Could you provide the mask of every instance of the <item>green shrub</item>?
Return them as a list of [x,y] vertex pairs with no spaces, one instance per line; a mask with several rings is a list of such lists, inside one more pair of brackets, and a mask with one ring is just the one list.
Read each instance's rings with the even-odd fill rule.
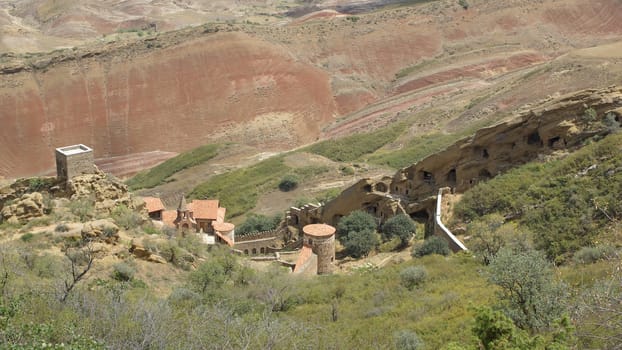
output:
[[410,290],[419,285],[423,283],[427,278],[428,274],[426,268],[423,266],[410,266],[405,268],[400,272],[400,276],[401,284],[405,287]]
[[132,266],[125,262],[119,262],[113,266],[112,278],[118,281],[125,282],[130,281],[133,279],[136,272]]
[[616,251],[614,247],[610,246],[600,245],[602,246],[588,247],[584,247],[579,250],[575,253],[573,257],[573,261],[577,264],[589,264],[597,262],[597,261],[612,258],[616,255]]
[[406,330],[402,330],[394,333],[394,340],[395,348],[401,350],[419,350],[425,348],[425,344],[420,338],[414,331]]
[[447,241],[441,237],[435,236],[431,236],[424,241],[421,245],[414,247],[412,254],[415,257],[420,257],[428,255],[435,254],[446,256],[450,254],[450,250]]
[[340,219],[337,228],[337,232],[338,238],[346,240],[350,232],[359,232],[367,230],[368,231],[375,231],[377,227],[377,223],[375,218],[371,214],[364,212],[360,210],[357,210],[352,212],[347,216]]
[[387,220],[383,225],[381,230],[384,235],[385,239],[391,239],[395,237],[399,238],[401,242],[401,246],[407,245],[412,236],[415,234],[416,228],[415,224],[411,218],[404,214],[400,214],[393,217]]
[[20,237],[21,240],[25,242],[29,242],[36,236],[32,233],[26,233]]
[[282,178],[278,186],[278,187],[281,191],[286,192],[293,190],[298,186],[299,181],[298,177],[294,175],[288,174]]
[[45,179],[39,178],[31,178],[30,177],[28,187],[29,185],[29,191],[34,192],[38,192],[44,189],[47,185],[47,183]]
[[492,260],[489,266],[489,281],[500,287],[499,298],[505,314],[520,328],[532,332],[550,329],[554,322],[560,319],[566,311],[566,301],[567,293],[564,285],[556,281],[552,266],[543,253],[534,250],[518,251],[508,248],[502,248]]
[[69,230],[69,226],[65,223],[58,223],[55,228],[55,232],[67,232]]
[[384,253],[391,252],[397,250],[401,247],[402,247],[402,243],[400,239],[396,237],[392,239],[381,244],[380,245],[378,249],[379,251]]
[[142,229],[144,233],[148,234],[149,235],[157,235],[162,233],[161,230],[154,225],[152,224],[146,224],[148,225],[143,225]]
[[465,10],[467,10],[469,8],[469,4],[468,4],[467,0],[459,0],[458,2],[461,7]]
[[69,204],[69,208],[72,214],[78,217],[81,222],[87,221],[94,216],[94,198],[79,198],[81,199],[74,200]]
[[126,230],[133,229],[139,226],[144,220],[140,215],[127,207],[123,205],[119,205],[113,210],[111,215],[116,224],[126,229]]
[[349,166],[344,166],[340,168],[340,170],[342,175],[347,176],[354,175],[355,172],[353,167]]
[[379,241],[378,236],[375,231],[369,230],[364,230],[360,231],[350,231],[344,244],[348,254],[355,258],[359,258],[368,255],[372,251],[379,245]]

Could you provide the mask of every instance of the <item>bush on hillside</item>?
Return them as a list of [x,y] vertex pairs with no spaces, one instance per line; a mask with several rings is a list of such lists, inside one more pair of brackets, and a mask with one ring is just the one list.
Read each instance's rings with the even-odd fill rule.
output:
[[299,181],[298,177],[294,175],[288,174],[283,177],[280,182],[278,186],[278,187],[281,191],[286,192],[293,190],[298,186]]
[[512,319],[518,327],[533,333],[539,331],[550,329],[555,320],[559,320],[566,311],[565,305],[567,293],[564,285],[556,281],[552,268],[552,264],[548,261],[543,253],[534,250],[522,251],[517,251],[507,248],[502,248],[492,260],[489,266],[489,281],[500,287],[499,297],[501,301],[501,306],[507,316]]
[[125,282],[132,280],[136,272],[134,268],[125,262],[119,262],[113,266],[112,278],[118,281]]
[[379,243],[378,236],[375,231],[369,230],[364,230],[360,231],[351,231],[348,235],[344,245],[349,255],[355,258],[358,258],[366,256],[372,251],[378,247]]
[[415,234],[416,228],[415,224],[411,218],[404,214],[400,214],[393,217],[389,219],[383,224],[382,228],[382,232],[384,236],[385,240],[389,240],[395,237],[399,238],[402,246],[407,245],[411,237]]
[[371,214],[364,212],[360,210],[357,210],[342,218],[340,220],[337,226],[337,233],[338,237],[347,239],[348,234],[351,232],[359,232],[367,230],[375,231],[377,227],[377,223],[375,218]]
[[135,228],[139,226],[144,220],[141,215],[135,212],[124,205],[120,205],[113,210],[111,215],[115,223],[120,226],[127,230]]
[[614,247],[601,245],[602,246],[588,247],[584,247],[575,253],[573,257],[573,261],[577,264],[589,264],[597,262],[597,261],[615,257],[616,251]]
[[405,268],[400,272],[400,276],[401,284],[405,287],[410,290],[417,286],[421,284],[426,280],[428,273],[424,266],[410,266]]
[[446,256],[450,254],[450,250],[447,241],[441,237],[435,236],[431,236],[424,241],[421,245],[414,247],[412,254],[415,257],[420,257],[428,255],[435,254]]
[[414,331],[406,330],[402,330],[394,333],[394,341],[396,349],[405,350],[417,350],[426,348],[424,342],[420,338]]

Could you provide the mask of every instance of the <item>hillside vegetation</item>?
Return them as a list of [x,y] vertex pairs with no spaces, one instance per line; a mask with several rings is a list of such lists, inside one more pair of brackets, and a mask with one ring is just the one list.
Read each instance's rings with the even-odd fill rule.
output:
[[220,146],[213,144],[207,144],[180,154],[148,170],[138,173],[126,182],[131,190],[135,190],[143,188],[151,188],[163,183],[171,176],[178,172],[187,168],[201,164],[211,159],[217,155]]
[[613,134],[598,142],[594,142],[566,157],[548,162],[535,162],[515,169],[477,186],[464,194],[462,201],[456,207],[455,212],[460,219],[469,222],[478,221],[484,215],[497,214],[516,223],[531,233],[529,235],[537,248],[545,251],[549,257],[558,261],[564,261],[582,247],[603,244],[611,244],[620,245],[619,232],[613,235],[610,226],[616,226],[622,218],[622,134]]
[[[51,220],[69,209],[56,205],[47,216],[24,224],[3,223],[0,230],[3,243],[0,252],[0,341],[14,349],[43,348],[103,349],[108,348],[164,349],[168,348],[211,349],[254,347],[280,349],[356,348],[421,349],[542,349],[612,348],[622,340],[620,265],[620,186],[622,135],[616,133],[556,160],[527,164],[468,191],[455,209],[458,219],[468,221],[469,247],[473,253],[437,255],[430,239],[412,244],[412,256],[380,268],[368,262],[334,275],[311,278],[296,276],[277,266],[254,269],[250,262],[215,247],[209,253],[198,242],[173,236],[134,219],[136,215],[124,208],[114,209],[112,219],[126,231],[117,245],[94,247],[86,240],[63,234],[68,225],[55,225]],[[233,196],[267,186],[276,187],[283,173],[312,176],[310,168],[289,168],[282,155],[262,161],[254,167],[242,169],[216,183]],[[130,245],[142,239],[147,250],[159,255],[167,262],[158,269],[126,252]],[[66,204],[78,213],[63,220],[80,220],[78,207]],[[157,288],[164,282],[173,291],[164,293]],[[76,278],[92,262],[94,270]],[[116,253],[107,257],[105,252],[113,247]],[[169,271],[164,277],[158,270]]]

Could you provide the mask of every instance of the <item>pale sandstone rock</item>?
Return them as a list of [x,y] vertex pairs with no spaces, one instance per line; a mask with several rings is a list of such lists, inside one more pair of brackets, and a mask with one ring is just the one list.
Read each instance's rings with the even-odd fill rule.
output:
[[85,223],[81,231],[81,235],[83,239],[92,241],[105,242],[109,244],[115,244],[119,239],[118,230],[119,232],[119,227],[110,220],[112,219],[102,219],[98,220],[92,221]]
[[15,203],[5,206],[0,213],[1,218],[12,223],[25,222],[33,218],[45,215],[45,207],[42,194],[38,192],[31,193],[22,195]]

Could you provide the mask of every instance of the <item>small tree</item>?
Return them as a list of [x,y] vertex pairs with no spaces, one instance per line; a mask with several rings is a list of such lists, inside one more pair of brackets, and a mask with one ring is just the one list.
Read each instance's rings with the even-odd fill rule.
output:
[[401,214],[396,216],[395,216],[386,221],[382,227],[382,232],[386,239],[391,239],[394,237],[398,237],[401,242],[401,246],[407,245],[410,238],[414,235],[416,230],[416,225],[407,215]]
[[472,330],[474,335],[478,338],[482,347],[486,350],[507,349],[529,349],[528,344],[528,336],[523,332],[517,329],[510,319],[505,316],[502,312],[493,310],[487,307],[483,307],[476,310],[475,324]]
[[289,174],[283,177],[278,186],[281,191],[286,192],[290,191],[296,188],[298,185],[299,180],[297,176]]
[[379,245],[379,241],[378,236],[375,231],[369,230],[364,230],[359,232],[355,231],[351,232],[348,236],[345,246],[348,252],[352,257],[359,258],[367,255]]
[[71,276],[63,281],[62,294],[59,299],[59,300],[64,303],[74,288],[85,276],[91,269],[94,259],[94,254],[90,242],[87,242],[82,248],[74,249],[66,248],[65,254],[70,263]]
[[367,230],[370,231],[375,231],[377,227],[376,219],[371,215],[363,211],[357,210],[342,218],[339,222],[337,228],[337,235],[343,237],[347,237],[350,232],[359,232]]
[[489,280],[501,288],[499,294],[505,314],[510,317],[518,327],[533,332],[550,329],[554,321],[561,318],[566,309],[564,302],[566,295],[565,286],[554,280],[551,265],[542,253],[534,250],[522,251],[517,252],[509,248],[502,248],[491,261],[489,267]]

